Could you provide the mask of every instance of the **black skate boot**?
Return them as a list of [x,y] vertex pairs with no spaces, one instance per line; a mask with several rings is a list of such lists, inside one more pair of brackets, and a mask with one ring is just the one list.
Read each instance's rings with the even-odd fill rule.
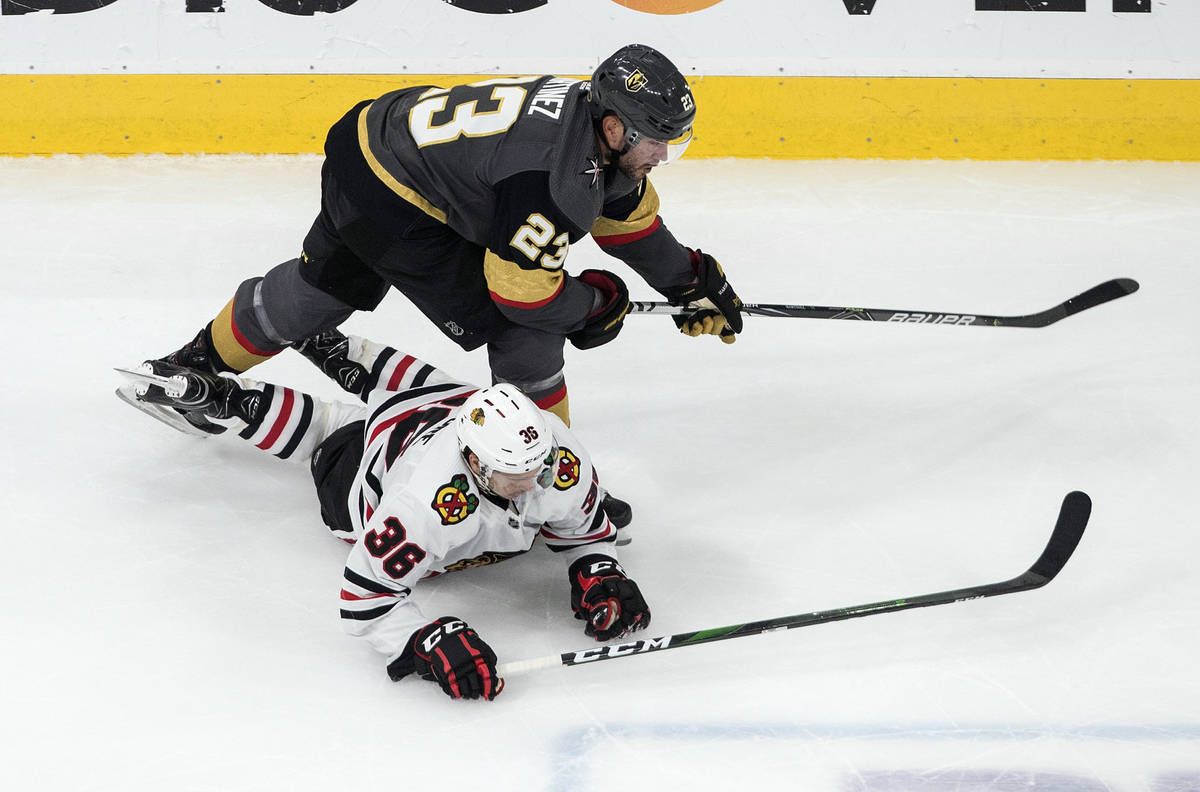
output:
[[368,379],[368,371],[364,366],[350,359],[350,339],[335,328],[325,330],[294,343],[293,347],[347,392],[361,397],[366,387]]
[[[152,364],[160,362],[173,366],[183,367],[206,373],[215,374],[223,370],[230,371],[212,350],[211,323],[199,331],[195,338],[178,350],[155,361],[147,361]],[[187,424],[205,434],[219,434],[225,431],[225,427],[209,421],[201,411],[186,411],[176,408]]]
[[616,545],[628,545],[632,540],[629,527],[632,520],[632,509],[628,503],[614,497],[606,492],[601,501],[601,505],[610,520],[617,529]]
[[[117,389],[116,394],[121,400],[179,431],[199,437],[206,437],[224,432],[227,428],[208,420],[202,411],[193,410],[189,411],[145,400],[141,397],[146,390],[144,384],[129,383]],[[222,371],[234,372],[221,360],[212,348],[211,323],[199,331],[192,341],[176,351],[154,361],[147,361],[137,368],[145,373],[153,373],[153,364],[159,363],[171,366],[188,368],[196,371],[214,375]]]
[[224,364],[213,350],[211,336],[211,323],[200,330],[193,340],[174,352],[162,357],[157,360],[174,366],[188,368],[208,373],[216,374],[222,371],[237,373]]
[[262,393],[256,389],[243,389],[236,380],[191,368],[182,367],[159,360],[143,363],[137,373],[156,377],[156,382],[142,381],[135,386],[138,401],[172,408],[185,416],[197,414],[202,417],[221,419],[237,418],[250,425],[256,421]]
[[[181,432],[204,438],[225,432],[227,428],[209,420],[202,410],[180,408],[173,405],[145,399],[144,395],[149,392],[145,383],[126,383],[116,390],[116,395],[123,401]],[[211,323],[199,331],[193,340],[178,350],[161,358],[143,363],[138,370],[148,374],[154,373],[158,364],[189,369],[193,371],[214,376],[223,371],[237,373],[224,363],[212,348]]]

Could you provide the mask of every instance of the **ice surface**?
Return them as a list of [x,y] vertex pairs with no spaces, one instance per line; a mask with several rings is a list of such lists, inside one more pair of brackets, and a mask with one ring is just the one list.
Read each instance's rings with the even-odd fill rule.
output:
[[[240,280],[295,255],[318,205],[319,158],[0,159],[4,387],[0,388],[6,549],[0,560],[6,639],[0,658],[0,787],[7,790],[252,791],[358,789],[556,790],[785,788],[826,792],[1179,792],[1200,790],[1200,533],[1195,525],[1200,373],[1200,166],[1193,164],[684,161],[655,176],[666,221],[680,239],[718,255],[744,300],[1006,314],[1039,311],[1110,277],[1138,278],[1142,291],[1044,329],[966,328],[752,318],[736,346],[678,336],[666,317],[631,317],[619,341],[586,354],[567,349],[572,415],[612,491],[634,504],[637,536],[622,558],[653,606],[655,636],[997,581],[1022,572],[1042,549],[1064,493],[1083,488],[1096,505],[1079,551],[1054,583],[1037,592],[875,617],[514,678],[496,703],[450,702],[429,682],[389,682],[378,658],[339,630],[337,593],[345,547],[322,529],[306,472],[224,439],[198,440],[175,433],[114,399],[115,367],[174,350],[222,307]],[[466,617],[507,661],[585,648],[559,561],[540,547],[522,558],[424,583],[417,593],[427,613]],[[394,343],[475,381],[487,378],[484,354],[459,352],[395,293],[375,313],[353,316],[344,329]],[[282,354],[255,374],[333,397],[333,387],[296,355]],[[588,240],[570,254],[573,271],[610,263]],[[639,300],[657,297],[616,262]]]

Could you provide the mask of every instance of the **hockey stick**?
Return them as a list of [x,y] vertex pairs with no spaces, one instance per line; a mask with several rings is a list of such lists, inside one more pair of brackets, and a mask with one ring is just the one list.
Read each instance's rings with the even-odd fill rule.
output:
[[[903,310],[752,303],[743,303],[742,314],[752,316],[827,319],[842,319],[867,321],[977,326],[1044,327],[1069,316],[1135,292],[1140,287],[1136,280],[1128,278],[1119,278],[1102,283],[1051,308],[1037,313],[1019,316],[1007,316]],[[632,301],[630,313],[673,314],[686,313],[686,308],[663,302],[645,301]]]
[[1061,571],[1080,541],[1091,512],[1091,499],[1082,491],[1072,491],[1065,496],[1052,535],[1037,561],[1024,573],[1006,581],[905,598],[670,635],[501,664],[497,669],[498,676],[504,677],[553,666],[575,666],[602,660],[616,659],[652,652],[873,615],[1027,591],[1046,585]]

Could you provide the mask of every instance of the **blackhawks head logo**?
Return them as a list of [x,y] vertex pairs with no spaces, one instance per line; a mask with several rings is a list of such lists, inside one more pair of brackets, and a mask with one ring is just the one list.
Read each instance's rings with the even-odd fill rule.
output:
[[468,484],[466,476],[462,474],[456,474],[449,483],[440,487],[430,506],[438,513],[443,525],[451,525],[459,523],[476,510],[480,501],[476,495],[468,493]]
[[566,490],[576,485],[580,479],[580,463],[578,457],[566,447],[560,447],[558,458],[555,464],[555,471],[554,488],[561,490]]

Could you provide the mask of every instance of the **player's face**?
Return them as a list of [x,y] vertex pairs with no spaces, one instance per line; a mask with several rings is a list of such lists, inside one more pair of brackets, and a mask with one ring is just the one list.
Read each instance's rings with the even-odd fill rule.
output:
[[653,168],[668,161],[668,146],[666,142],[645,137],[641,137],[636,145],[618,159],[618,167],[626,176],[635,181],[639,181],[650,173]]
[[499,472],[492,472],[489,486],[498,496],[508,499],[514,499],[532,490],[537,486],[541,470],[535,470],[522,474],[510,474]]
[[[538,487],[544,489],[550,487],[555,477],[555,465],[559,452],[557,445],[553,445],[539,467],[524,473],[508,473],[496,471],[491,472],[484,484],[488,490],[501,497],[512,500]],[[482,470],[477,455],[469,454],[468,463],[473,473],[482,481]]]
[[[628,178],[637,181],[647,176],[654,167],[667,164],[680,158],[689,146],[692,138],[692,132],[689,128],[680,136],[672,140],[660,140],[644,134],[630,134],[636,141],[625,154],[618,156],[617,166]],[[627,138],[627,129],[615,115],[610,115],[604,119],[604,136],[611,154],[621,150],[625,147]]]
[[638,135],[636,144],[618,160],[618,167],[628,177],[635,180],[643,178],[655,167],[668,164],[679,159],[690,145],[692,134],[690,129],[674,140],[662,140],[643,135]]

